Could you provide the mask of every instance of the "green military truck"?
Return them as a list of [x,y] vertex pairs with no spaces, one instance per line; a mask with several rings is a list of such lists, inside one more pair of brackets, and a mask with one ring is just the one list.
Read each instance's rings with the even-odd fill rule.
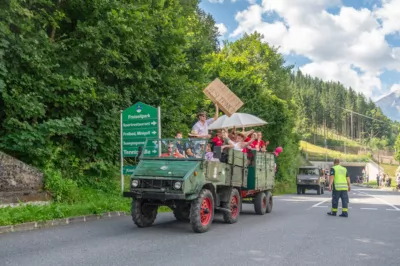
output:
[[298,173],[296,178],[297,184],[297,194],[305,194],[306,189],[307,190],[316,190],[318,195],[323,194],[324,194],[325,180],[325,175],[324,171],[320,168],[316,166],[302,166],[298,168]]
[[[231,224],[237,222],[242,208],[242,203],[253,203],[255,212],[260,215],[271,212],[273,207],[273,197],[272,192],[275,182],[275,156],[271,153],[251,151],[245,154],[241,151],[229,149],[223,153],[219,147],[215,147],[210,159],[206,149],[208,140],[200,139],[159,139],[151,142],[146,140],[143,151],[161,148],[161,152],[154,156],[146,152],[142,152],[138,165],[130,179],[130,191],[123,192],[123,196],[132,198],[132,204],[131,213],[133,221],[138,227],[149,227],[155,222],[158,206],[167,206],[171,208],[177,220],[190,223],[194,232],[201,233],[208,231],[214,219],[214,214],[217,210],[222,213],[225,222]],[[154,143],[158,143],[155,148]]]

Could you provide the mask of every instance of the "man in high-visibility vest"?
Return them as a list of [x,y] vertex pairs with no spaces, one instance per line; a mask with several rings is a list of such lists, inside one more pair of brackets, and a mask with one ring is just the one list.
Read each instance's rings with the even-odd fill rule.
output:
[[339,159],[334,159],[334,166],[330,170],[329,191],[332,191],[332,208],[330,213],[329,211],[327,215],[336,216],[338,208],[339,198],[341,199],[342,205],[342,213],[338,216],[344,217],[348,217],[348,205],[349,201],[348,192],[350,192],[350,179],[347,175],[347,169],[340,165]]

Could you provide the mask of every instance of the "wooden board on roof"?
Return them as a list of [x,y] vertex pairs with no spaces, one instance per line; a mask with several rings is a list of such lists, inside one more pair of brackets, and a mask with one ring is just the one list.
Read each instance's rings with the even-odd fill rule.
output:
[[221,110],[229,117],[234,113],[241,107],[245,104],[219,79],[217,78],[207,86],[203,91],[208,98],[218,105]]

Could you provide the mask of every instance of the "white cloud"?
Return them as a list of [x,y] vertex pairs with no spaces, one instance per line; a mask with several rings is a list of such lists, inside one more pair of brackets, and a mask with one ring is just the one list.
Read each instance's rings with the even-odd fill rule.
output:
[[[207,0],[211,3],[220,3],[220,4],[224,3],[224,0]],[[238,0],[231,0],[232,3],[234,3]]]
[[226,34],[228,30],[227,30],[226,26],[222,23],[218,23],[217,25],[216,23],[216,27],[217,27],[220,34],[221,36],[222,34],[222,36]]
[[375,16],[376,18],[380,18],[382,21],[382,30],[385,34],[389,34],[399,32],[400,30],[400,1],[398,0],[385,0],[381,1],[383,2],[382,8],[377,8],[375,11]]
[[390,89],[391,92],[400,91],[400,84],[396,84],[392,85],[392,87]]
[[[299,68],[306,73],[327,80],[337,80],[368,96],[372,95],[372,90],[382,90],[382,85],[379,76],[385,69],[400,71],[400,47],[392,47],[385,41],[385,35],[400,31],[400,0],[384,0],[382,7],[373,10],[352,8],[341,5],[341,0],[263,0],[261,4],[252,4],[247,9],[237,13],[235,17],[239,26],[232,32],[231,37],[236,37],[246,33],[257,31],[264,35],[264,40],[273,45],[281,47],[281,52],[285,54],[297,54],[308,58],[313,62]],[[270,22],[264,22],[263,15],[278,15],[281,19]],[[330,7],[340,7],[339,14],[332,15],[325,10]],[[361,73],[355,72],[354,67],[360,69]]]

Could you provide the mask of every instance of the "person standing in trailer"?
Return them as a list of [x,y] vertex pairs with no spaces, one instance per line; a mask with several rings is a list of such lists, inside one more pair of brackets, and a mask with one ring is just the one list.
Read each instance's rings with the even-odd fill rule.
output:
[[209,133],[208,126],[210,125],[218,119],[219,109],[218,105],[215,105],[216,109],[216,111],[214,117],[212,118],[207,119],[207,115],[205,111],[199,112],[197,115],[198,119],[199,119],[197,123],[193,125],[191,133],[189,134],[191,137],[202,138],[210,138],[211,136]]

